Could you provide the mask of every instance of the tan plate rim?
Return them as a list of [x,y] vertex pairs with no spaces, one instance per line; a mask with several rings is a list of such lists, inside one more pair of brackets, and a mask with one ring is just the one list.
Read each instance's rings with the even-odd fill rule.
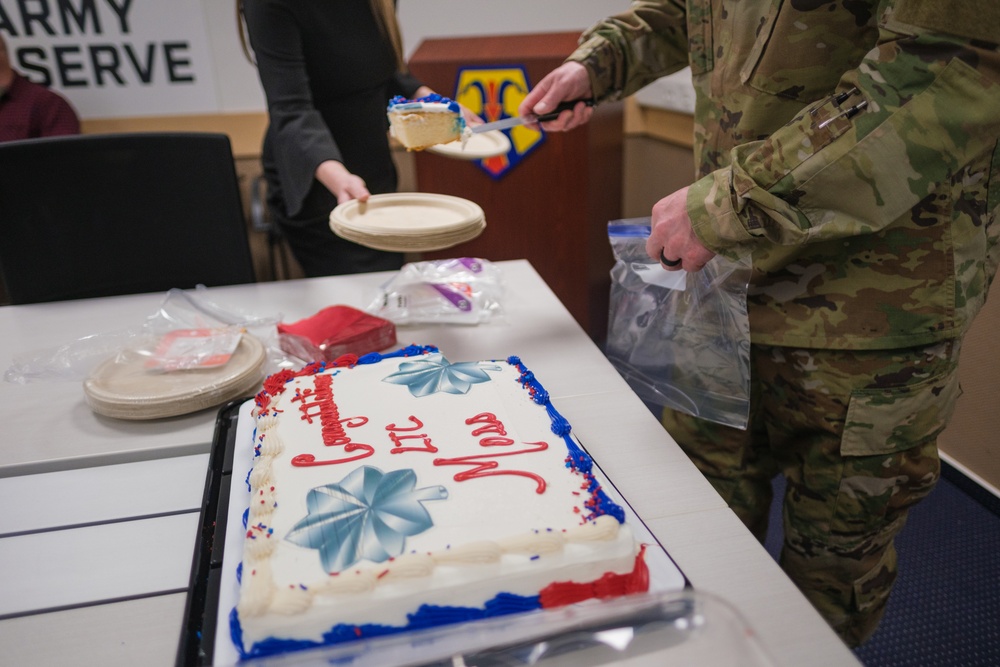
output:
[[[511,149],[512,145],[506,134],[498,129],[480,134],[472,134],[464,148],[460,139],[448,143],[431,146],[425,149],[429,152],[448,157],[473,161],[495,157],[507,154]],[[488,151],[485,147],[478,149],[474,146],[470,148],[469,144],[477,140],[476,138],[488,139],[493,141],[493,147]]]
[[[379,234],[394,236],[420,236],[432,233],[447,232],[474,226],[484,217],[483,209],[470,200],[455,196],[429,193],[414,193],[408,192],[372,195],[366,203],[351,200],[337,206],[330,214],[331,228],[335,225],[341,228],[372,235]],[[414,227],[411,233],[405,228],[394,227],[390,228],[369,224],[360,225],[354,222],[360,214],[356,213],[362,206],[378,208],[397,206],[407,203],[423,206],[446,205],[452,210],[465,211],[466,217],[460,222],[453,222],[431,226]]]

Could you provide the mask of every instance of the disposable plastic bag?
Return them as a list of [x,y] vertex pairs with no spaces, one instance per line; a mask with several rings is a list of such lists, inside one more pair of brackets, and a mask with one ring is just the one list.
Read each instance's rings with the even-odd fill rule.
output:
[[739,428],[746,428],[749,412],[750,372],[750,340],[746,298],[751,269],[749,256],[735,262],[717,255],[700,272],[668,271],[646,254],[645,244],[650,232],[650,218],[611,221],[608,226],[608,234],[616,262],[611,272],[610,317],[606,352],[609,359],[635,392],[646,402],[671,408],[711,421]]
[[504,288],[502,273],[498,267],[487,260],[474,258],[450,259],[408,263],[380,288],[379,292],[366,310],[370,313],[386,319],[398,325],[424,323],[477,324],[486,322],[502,313],[502,300]]
[[282,316],[260,316],[228,310],[210,301],[202,285],[192,291],[173,289],[168,292],[157,310],[140,323],[128,328],[89,335],[52,348],[31,351],[15,356],[4,375],[5,381],[23,384],[31,381],[46,380],[83,381],[100,364],[106,360],[124,355],[144,357],[149,370],[166,372],[224,365],[243,334],[253,335],[264,345],[268,360],[265,369],[270,372],[298,364],[283,352],[278,342],[276,326]]

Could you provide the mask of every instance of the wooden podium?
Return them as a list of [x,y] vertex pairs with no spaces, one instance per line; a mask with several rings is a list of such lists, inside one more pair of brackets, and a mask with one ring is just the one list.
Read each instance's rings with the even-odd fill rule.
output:
[[[612,256],[606,230],[607,222],[621,217],[622,183],[622,104],[600,104],[589,123],[568,133],[546,133],[542,142],[498,178],[480,168],[477,163],[424,152],[415,154],[417,187],[420,191],[460,196],[479,204],[485,212],[487,228],[478,239],[441,251],[424,254],[425,259],[471,256],[494,261],[527,258],[593,340],[600,342],[606,337]],[[426,40],[418,48],[409,62],[412,72],[440,94],[455,98],[459,72],[468,69],[523,67],[532,87],[577,47],[578,32]]]

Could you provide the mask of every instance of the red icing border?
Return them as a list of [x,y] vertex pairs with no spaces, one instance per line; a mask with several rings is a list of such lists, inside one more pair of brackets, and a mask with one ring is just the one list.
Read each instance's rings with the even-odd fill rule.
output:
[[643,545],[635,560],[635,566],[631,572],[623,574],[606,573],[597,580],[583,583],[569,582],[554,582],[540,591],[539,600],[542,608],[552,608],[565,606],[593,598],[604,599],[645,592],[649,589],[649,570],[645,560],[646,545]]

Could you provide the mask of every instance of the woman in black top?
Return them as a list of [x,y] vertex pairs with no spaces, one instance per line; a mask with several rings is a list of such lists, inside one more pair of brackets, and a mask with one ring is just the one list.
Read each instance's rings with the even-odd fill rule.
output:
[[394,0],[236,0],[243,18],[267,102],[270,123],[263,143],[262,162],[268,189],[268,207],[307,276],[315,276],[399,269],[403,255],[370,249],[337,237],[329,228],[329,214],[338,203],[396,191],[397,176],[388,141],[386,109],[391,96],[420,97],[433,92],[405,71]]

